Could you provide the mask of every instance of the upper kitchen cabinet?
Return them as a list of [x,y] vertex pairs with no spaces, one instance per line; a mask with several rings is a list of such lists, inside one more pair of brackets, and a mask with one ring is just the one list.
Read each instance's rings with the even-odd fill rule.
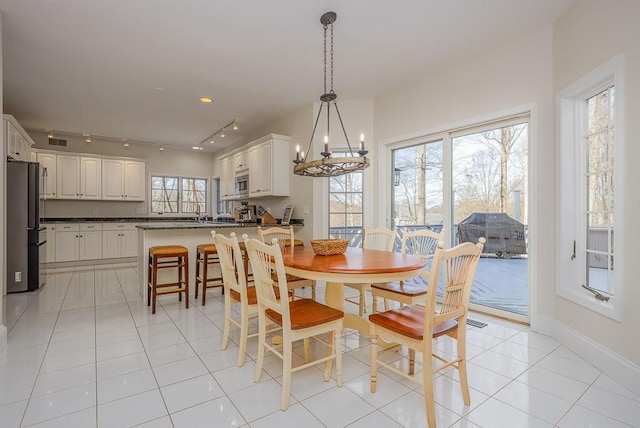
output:
[[249,148],[249,197],[280,196],[289,196],[290,192],[289,177],[289,166],[288,168],[290,138],[282,135],[271,134],[258,140],[256,145]]
[[221,184],[220,195],[221,200],[230,200],[235,199],[235,179],[234,156],[229,156],[224,158],[220,159],[220,165],[221,169],[220,180]]
[[102,159],[98,158],[58,154],[56,163],[57,165],[56,177],[57,183],[57,198],[62,199],[101,199],[102,191]]
[[19,123],[10,115],[3,115],[3,130],[7,156],[20,161],[31,161],[31,147],[34,143],[33,141]]
[[145,163],[140,161],[109,159],[103,159],[102,174],[102,199],[114,200],[137,201],[145,201]]
[[41,198],[46,199],[56,198],[57,180],[57,155],[53,153],[37,152],[36,155],[36,161],[41,165],[40,172],[40,194]]
[[236,173],[241,173],[249,169],[248,150],[244,150],[234,155],[233,158],[234,169]]

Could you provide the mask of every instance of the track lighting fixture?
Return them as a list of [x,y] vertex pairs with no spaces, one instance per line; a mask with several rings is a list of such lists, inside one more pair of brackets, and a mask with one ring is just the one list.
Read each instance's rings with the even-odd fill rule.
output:
[[207,138],[200,142],[200,146],[201,145],[208,141],[210,142],[208,143],[215,144],[214,137],[218,136],[221,138],[225,138],[226,134],[225,132],[227,128],[231,127],[234,131],[239,129],[238,123],[238,119],[234,119],[234,120],[228,123],[213,133],[208,136]]

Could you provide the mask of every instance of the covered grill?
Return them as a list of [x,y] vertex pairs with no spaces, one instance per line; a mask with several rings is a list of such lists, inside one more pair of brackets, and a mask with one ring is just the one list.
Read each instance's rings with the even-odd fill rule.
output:
[[467,242],[471,242],[476,243],[481,236],[487,240],[484,246],[483,253],[494,253],[500,257],[507,257],[514,254],[527,254],[526,246],[525,229],[523,224],[503,213],[474,213],[459,223],[457,230],[458,238],[458,243]]

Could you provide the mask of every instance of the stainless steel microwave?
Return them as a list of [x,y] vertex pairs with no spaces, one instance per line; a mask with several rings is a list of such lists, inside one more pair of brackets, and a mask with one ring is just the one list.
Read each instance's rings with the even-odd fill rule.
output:
[[249,193],[248,182],[249,184],[249,176],[247,175],[242,175],[240,176],[236,176],[235,183],[235,196],[238,197],[247,197]]

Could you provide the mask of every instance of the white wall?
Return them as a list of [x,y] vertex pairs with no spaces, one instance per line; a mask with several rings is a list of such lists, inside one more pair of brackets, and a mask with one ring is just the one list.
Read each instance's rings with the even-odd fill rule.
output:
[[91,143],[86,143],[83,138],[73,137],[64,137],[67,141],[67,147],[55,146],[49,146],[46,134],[42,133],[29,133],[35,142],[34,147],[38,149],[51,150],[62,152],[85,153],[110,156],[117,156],[140,159],[146,161],[147,185],[147,200],[142,202],[96,201],[48,200],[45,205],[45,217],[129,217],[137,217],[146,216],[149,209],[148,178],[151,173],[178,175],[207,178],[212,176],[212,163],[213,155],[206,153],[166,149],[162,151],[153,146],[131,143],[126,149],[121,142],[104,141],[94,138]]
[[553,50],[553,78],[554,92],[558,92],[566,86],[587,74],[598,66],[620,53],[624,53],[625,69],[625,145],[626,153],[623,159],[615,159],[623,164],[627,186],[622,198],[624,202],[623,223],[616,219],[616,228],[620,227],[626,237],[623,254],[616,254],[616,260],[621,259],[625,267],[623,281],[625,285],[622,320],[617,322],[586,309],[562,298],[554,296],[554,317],[560,322],[582,335],[634,363],[640,365],[640,343],[637,332],[640,321],[640,311],[636,310],[640,298],[640,288],[637,283],[640,276],[640,251],[637,243],[640,236],[640,200],[634,184],[640,182],[640,170],[637,165],[640,158],[640,146],[637,142],[637,137],[640,133],[640,123],[637,119],[640,115],[640,43],[640,28],[638,19],[640,15],[640,2],[633,0],[618,0],[614,2],[604,2],[596,0],[586,0],[578,3],[564,14],[554,25]]

